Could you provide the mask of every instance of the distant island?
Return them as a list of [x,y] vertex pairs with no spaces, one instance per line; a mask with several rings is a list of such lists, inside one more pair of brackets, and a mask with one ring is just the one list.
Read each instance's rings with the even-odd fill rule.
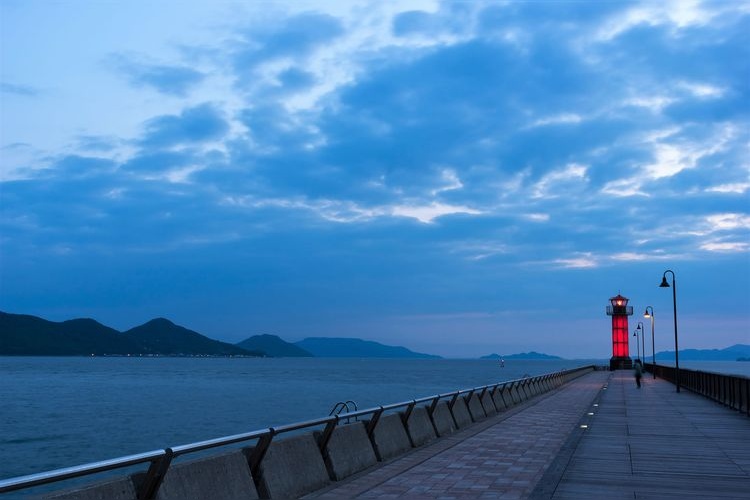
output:
[[390,346],[363,339],[314,337],[294,343],[287,342],[275,335],[254,335],[236,344],[218,341],[173,323],[165,318],[157,318],[127,331],[121,332],[88,318],[54,322],[35,316],[0,312],[0,355],[52,356],[167,356],[310,357],[413,358],[441,358],[433,355],[415,352],[401,346]]
[[354,338],[337,338],[311,337],[295,343],[295,345],[311,353],[317,357],[341,357],[396,358],[440,359],[440,356],[415,352],[401,346],[390,346],[371,341]]
[[506,355],[501,355],[494,353],[484,356],[480,357],[480,359],[493,359],[491,360],[505,359],[540,360],[547,360],[564,359],[558,356],[550,355],[533,351],[530,352]]
[[53,322],[35,316],[14,314],[0,312],[0,355],[77,356],[85,355],[142,356],[262,356],[263,352],[244,349],[231,344],[214,340],[193,331],[177,325],[164,318],[158,318],[121,333],[92,319],[76,319],[60,322]]
[[[679,357],[680,361],[744,361],[750,359],[750,345],[744,344],[736,344],[723,349],[685,349],[679,351]],[[674,351],[660,351],[656,353],[657,364],[660,360],[667,359],[674,359]]]
[[255,335],[236,344],[239,347],[246,349],[260,351],[269,357],[313,357],[312,353],[294,344],[287,342],[275,335],[265,334],[261,335]]
[[[294,357],[440,359],[440,356],[416,352],[401,346],[393,346],[356,338],[309,337],[297,342],[288,342],[275,335],[255,335],[235,344],[218,341],[176,324],[165,318],[156,318],[141,325],[122,332],[102,324],[93,319],[83,318],[54,322],[36,316],[0,312],[0,356],[143,356]],[[688,349],[680,351],[680,360],[727,361],[750,361],[750,345],[737,344],[723,349]],[[494,353],[479,358],[497,360],[553,360],[564,359],[557,356],[532,351],[523,353],[501,355]],[[656,354],[657,362],[674,358],[674,351],[661,351]]]

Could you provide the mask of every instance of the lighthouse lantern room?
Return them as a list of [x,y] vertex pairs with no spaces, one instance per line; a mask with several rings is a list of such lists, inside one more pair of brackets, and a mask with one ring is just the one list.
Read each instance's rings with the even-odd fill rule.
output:
[[610,304],[606,309],[607,315],[612,316],[612,336],[613,352],[610,361],[610,370],[632,368],[632,361],[629,356],[628,316],[633,315],[633,310],[632,306],[627,306],[629,299],[619,294],[609,299]]

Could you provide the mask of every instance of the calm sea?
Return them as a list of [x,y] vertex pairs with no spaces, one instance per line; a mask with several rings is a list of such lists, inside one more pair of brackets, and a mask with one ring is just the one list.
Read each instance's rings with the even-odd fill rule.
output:
[[[362,409],[467,388],[594,363],[604,364],[606,360],[592,361],[551,360],[547,361],[506,361],[503,369],[496,360],[405,360],[383,359],[280,358],[150,358],[0,357],[0,479],[59,468],[326,416],[337,401],[353,400]],[[750,363],[715,363],[702,368],[694,361],[693,368],[750,375]]]

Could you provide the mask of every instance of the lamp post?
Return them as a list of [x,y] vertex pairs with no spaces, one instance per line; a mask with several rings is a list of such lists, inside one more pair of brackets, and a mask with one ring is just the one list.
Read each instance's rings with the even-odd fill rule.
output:
[[663,274],[662,283],[658,286],[668,288],[670,285],[666,277],[667,273],[671,273],[672,277],[673,304],[674,324],[675,354],[675,376],[676,392],[680,393],[680,381],[679,362],[678,339],[677,314],[676,299],[676,280],[675,273],[671,270],[666,270]]
[[[652,350],[652,360],[653,368],[652,372],[654,380],[656,378],[655,357],[654,331],[654,311],[652,306],[647,306],[644,314],[644,318],[650,318],[651,322],[651,328]],[[648,312],[650,308],[650,313]]]
[[636,328],[636,329],[634,332],[633,337],[636,337],[637,354],[637,358],[639,362],[640,360],[640,346],[638,340],[638,328]]
[[641,361],[642,363],[645,362],[646,353],[645,350],[645,330],[642,322],[639,321],[636,330],[640,330],[641,344],[641,349],[640,351],[642,356]]

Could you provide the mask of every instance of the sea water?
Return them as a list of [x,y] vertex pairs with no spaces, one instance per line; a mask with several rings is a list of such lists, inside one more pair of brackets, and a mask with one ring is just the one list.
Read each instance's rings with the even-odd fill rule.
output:
[[[173,446],[326,416],[337,401],[353,401],[362,409],[408,400],[591,364],[607,364],[607,360],[506,360],[503,368],[497,360],[411,359],[265,358],[29,357],[0,357],[0,479],[29,474]],[[750,375],[750,363],[712,363],[710,369],[692,361],[690,368]]]
[[9,357],[0,357],[0,479],[96,461],[327,416],[336,402],[354,401],[362,409],[533,375],[579,366],[587,362],[562,361],[505,361],[504,368],[496,361],[478,360],[292,358]]

